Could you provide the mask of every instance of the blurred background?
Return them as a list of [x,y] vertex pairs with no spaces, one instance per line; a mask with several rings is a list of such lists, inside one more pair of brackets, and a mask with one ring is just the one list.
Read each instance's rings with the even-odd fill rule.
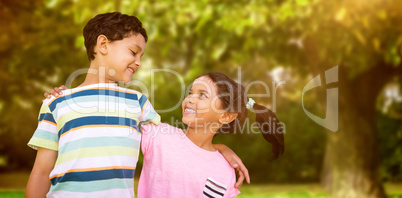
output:
[[[181,99],[180,80],[173,73],[157,72],[151,80],[150,69],[170,69],[180,74],[187,86],[198,75],[213,71],[222,72],[236,80],[241,73],[241,84],[249,87],[248,94],[267,94],[264,83],[269,86],[269,95],[253,96],[254,100],[272,109],[285,126],[285,153],[277,161],[270,161],[271,148],[258,133],[239,133],[217,136],[214,142],[226,144],[240,156],[250,172],[252,184],[244,184],[241,188],[242,193],[239,197],[396,197],[402,196],[402,0],[256,0],[220,1],[210,0],[188,1],[138,1],[122,0],[110,1],[48,0],[0,0],[0,197],[23,197],[25,185],[37,153],[26,145],[37,125],[37,118],[44,92],[66,83],[71,73],[90,66],[85,51],[82,30],[88,20],[101,13],[116,11],[137,16],[143,23],[149,37],[142,67],[134,76],[135,81],[130,86],[147,94],[164,121],[171,124],[181,120],[181,107],[173,108]],[[327,89],[338,89],[338,98],[331,98],[332,102],[338,102],[338,120],[336,132],[329,130],[313,121],[303,110],[325,119],[327,113]],[[325,71],[338,65],[338,80],[326,85]],[[320,74],[321,85],[304,93],[303,89],[309,81]],[[84,74],[73,79],[68,86],[73,87],[82,83]],[[142,158],[135,174],[139,176]],[[250,121],[255,118],[250,112]]]

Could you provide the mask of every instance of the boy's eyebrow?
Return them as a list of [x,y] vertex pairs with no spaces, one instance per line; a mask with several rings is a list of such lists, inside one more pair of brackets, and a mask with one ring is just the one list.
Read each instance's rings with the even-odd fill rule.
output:
[[137,46],[142,52],[142,49],[139,45],[135,44],[131,44]]

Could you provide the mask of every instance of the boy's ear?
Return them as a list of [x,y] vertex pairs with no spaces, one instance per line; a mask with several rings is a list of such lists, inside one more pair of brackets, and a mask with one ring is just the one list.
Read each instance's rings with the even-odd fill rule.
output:
[[104,54],[104,55],[108,53],[108,48],[107,43],[108,45],[109,41],[106,36],[102,35],[99,35],[97,39],[97,42],[96,47],[98,51],[102,54]]
[[238,114],[239,113],[231,113],[225,112],[227,113],[222,114],[220,118],[219,117],[219,122],[222,124],[227,124],[231,122],[237,118]]

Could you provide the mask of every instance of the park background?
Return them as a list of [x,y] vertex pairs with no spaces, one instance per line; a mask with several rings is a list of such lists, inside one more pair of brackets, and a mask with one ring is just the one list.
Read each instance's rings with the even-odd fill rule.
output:
[[[241,197],[387,197],[402,197],[402,60],[402,0],[246,0],[230,1],[203,0],[195,1],[174,0],[158,1],[135,1],[125,0],[109,1],[49,0],[0,0],[0,197],[23,197],[24,188],[35,158],[35,151],[26,146],[37,125],[37,118],[44,92],[52,88],[66,83],[71,73],[89,66],[83,42],[82,30],[88,20],[97,14],[115,11],[137,16],[143,23],[149,37],[142,67],[133,78],[152,88],[148,94],[157,111],[172,107],[180,100],[181,92],[179,79],[171,73],[163,72],[155,73],[153,80],[150,75],[150,69],[170,69],[180,74],[187,86],[198,75],[213,71],[222,72],[237,80],[239,70],[242,77],[241,82],[245,87],[258,80],[269,85],[270,95],[253,97],[257,102],[275,109],[276,116],[286,125],[285,152],[277,161],[269,161],[272,149],[259,134],[240,134],[218,135],[215,141],[229,146],[240,156],[250,172],[252,184],[243,184]],[[307,116],[303,108],[323,119],[326,115],[326,89],[338,88],[338,126],[335,133],[319,125]],[[170,123],[181,118],[181,107],[160,113],[164,122]],[[325,71],[336,66],[338,70],[338,82],[325,85]],[[303,88],[311,79],[321,74],[322,85],[303,94]],[[265,88],[257,83],[249,88],[249,94],[267,93]],[[84,79],[80,76],[74,80],[70,86],[76,86]],[[282,81],[286,83],[277,87],[275,95],[273,81],[277,84]],[[141,162],[135,174],[140,172]],[[276,99],[273,107],[273,95]]]

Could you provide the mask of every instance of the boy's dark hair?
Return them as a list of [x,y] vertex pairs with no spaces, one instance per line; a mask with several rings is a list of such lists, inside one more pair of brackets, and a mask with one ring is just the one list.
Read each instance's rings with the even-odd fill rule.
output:
[[[224,74],[219,72],[212,72],[196,77],[199,78],[204,76],[208,78],[216,85],[218,98],[220,99],[222,107],[225,111],[232,113],[238,113],[238,116],[231,123],[225,124],[217,131],[224,134],[225,134],[240,130],[246,119],[248,111],[246,107],[248,101],[248,97],[246,92],[243,86],[228,77]],[[272,144],[272,150],[274,155],[272,159],[277,159],[279,155],[284,153],[284,147],[285,149],[283,132],[276,129],[282,129],[279,121],[276,116],[272,111],[261,105],[255,103],[252,108],[254,109],[256,116],[256,121],[260,130],[261,130],[263,136],[266,141]]]
[[139,33],[145,38],[146,43],[148,39],[147,37],[146,30],[142,26],[142,24],[137,17],[124,14],[122,14],[119,12],[114,12],[110,13],[106,13],[97,15],[89,21],[83,29],[84,43],[87,50],[87,55],[90,61],[95,59],[94,53],[95,54],[94,48],[96,44],[98,36],[103,35],[107,37],[110,41],[121,40],[134,34],[135,35]]

